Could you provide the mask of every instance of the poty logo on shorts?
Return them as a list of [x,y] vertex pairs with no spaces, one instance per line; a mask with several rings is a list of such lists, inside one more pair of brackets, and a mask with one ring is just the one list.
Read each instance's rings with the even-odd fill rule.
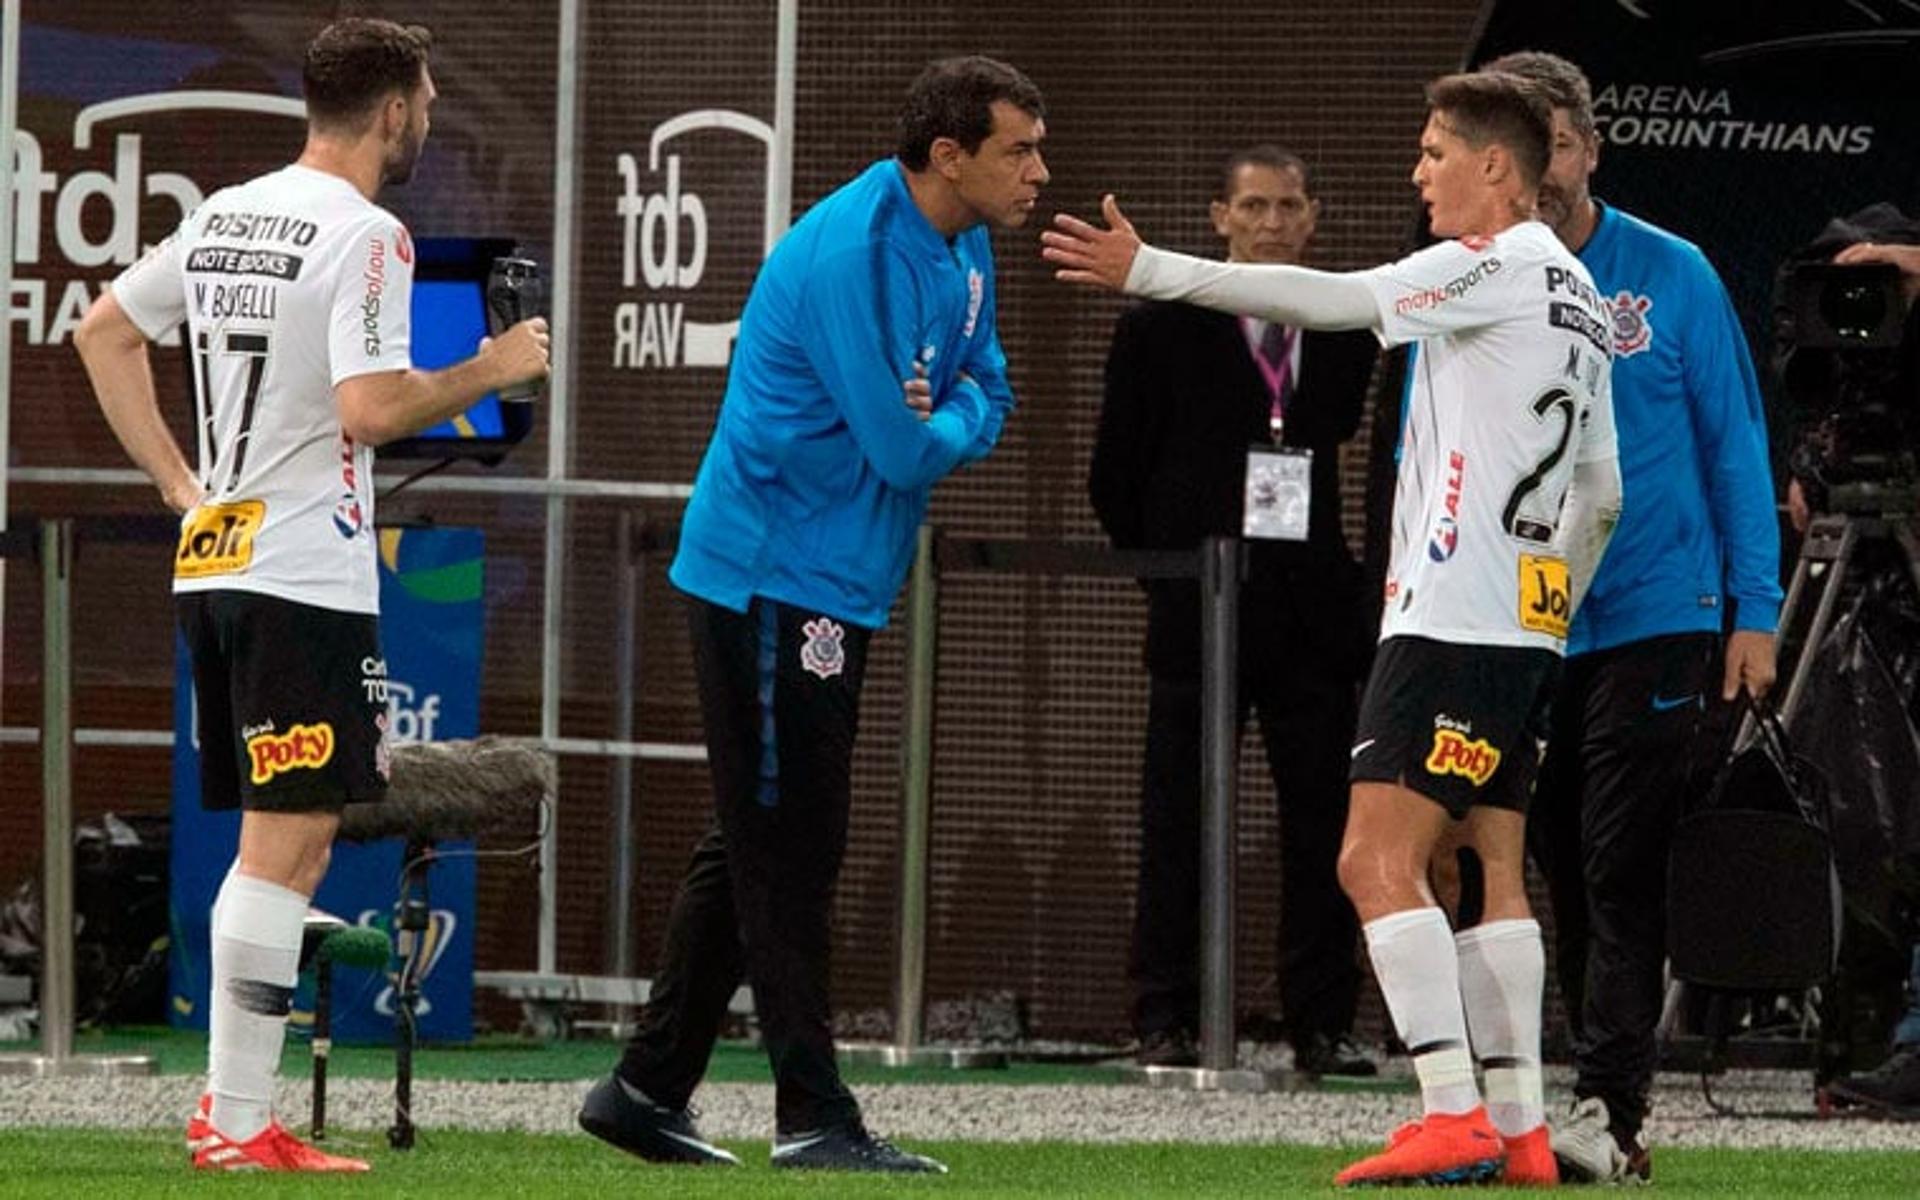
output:
[[291,727],[284,734],[262,733],[249,737],[246,743],[251,768],[250,779],[256,786],[264,784],[280,774],[299,769],[318,769],[330,762],[335,746],[334,731],[329,723],[322,722],[311,725],[298,724]]
[[844,627],[828,618],[822,617],[805,623],[802,628],[807,638],[800,649],[802,667],[822,679],[840,675],[844,669]]
[[1437,728],[1435,732],[1431,751],[1425,763],[1428,772],[1435,775],[1454,775],[1466,778],[1477,788],[1485,785],[1497,769],[1501,758],[1501,752],[1484,739],[1469,739],[1460,732],[1450,728]]
[[1647,315],[1653,303],[1651,297],[1631,293],[1623,290],[1612,299],[1611,304],[1614,357],[1625,358],[1649,348],[1652,334],[1651,323]]

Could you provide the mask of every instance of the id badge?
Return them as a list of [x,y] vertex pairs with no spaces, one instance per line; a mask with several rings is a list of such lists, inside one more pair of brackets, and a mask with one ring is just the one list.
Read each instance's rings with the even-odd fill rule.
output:
[[1242,536],[1253,539],[1303,541],[1307,540],[1309,527],[1312,453],[1311,449],[1255,445],[1249,447],[1246,465]]

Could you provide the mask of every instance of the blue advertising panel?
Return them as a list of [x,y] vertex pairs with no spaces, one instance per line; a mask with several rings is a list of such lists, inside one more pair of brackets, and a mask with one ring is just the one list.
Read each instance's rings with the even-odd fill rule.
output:
[[[477,733],[482,631],[484,535],[473,528],[380,529],[381,632],[386,671],[367,670],[368,686],[386,688],[388,735],[396,743],[470,737]],[[189,663],[182,643],[177,646],[171,883],[170,1022],[178,1028],[206,1029],[209,982],[209,910],[237,847],[239,814],[206,812],[200,805],[198,742]],[[471,1039],[475,866],[468,843],[441,843],[428,880],[431,907],[418,1027],[424,1041],[462,1041]],[[313,904],[352,923],[391,930],[405,846],[396,838],[374,843],[336,845],[330,868]],[[333,982],[333,1036],[340,1041],[385,1041],[393,1038],[394,992],[390,964],[387,973],[336,967]],[[292,1018],[296,1027],[311,1023],[311,979],[303,979]]]

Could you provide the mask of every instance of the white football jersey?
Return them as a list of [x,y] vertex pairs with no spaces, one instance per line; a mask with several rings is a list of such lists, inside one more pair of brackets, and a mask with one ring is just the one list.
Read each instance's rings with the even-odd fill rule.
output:
[[1610,389],[1610,312],[1585,269],[1544,223],[1528,220],[1496,235],[1441,242],[1397,262],[1361,273],[1378,306],[1380,338],[1387,346],[1416,341],[1393,513],[1393,535],[1381,636],[1414,635],[1450,642],[1564,650],[1572,593],[1559,540],[1561,510],[1575,463],[1602,461],[1617,455]]
[[155,338],[185,319],[194,383],[199,472],[206,498],[184,517],[175,562],[175,592],[240,589],[340,611],[378,613],[371,448],[354,443],[341,429],[332,388],[347,377],[411,367],[409,315],[413,269],[413,246],[404,225],[339,176],[294,165],[213,194],[169,237],[112,282],[117,301],[143,333]]

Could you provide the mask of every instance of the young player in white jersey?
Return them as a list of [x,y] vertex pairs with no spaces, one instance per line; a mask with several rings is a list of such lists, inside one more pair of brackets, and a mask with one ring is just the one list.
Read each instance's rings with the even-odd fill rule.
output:
[[[1533,216],[1536,191],[1550,153],[1551,108],[1533,85],[1506,75],[1443,77],[1428,88],[1430,111],[1414,176],[1437,236],[1454,239],[1373,271],[1339,275],[1292,267],[1213,263],[1144,247],[1109,195],[1106,231],[1062,214],[1042,241],[1059,278],[1156,298],[1187,301],[1308,328],[1373,328],[1386,343],[1417,341],[1411,414],[1400,470],[1382,644],[1365,694],[1353,757],[1353,794],[1339,874],[1364,924],[1370,956],[1399,1034],[1415,1060],[1426,1115],[1396,1131],[1386,1151],[1342,1170],[1336,1183],[1461,1182],[1504,1174],[1509,1183],[1548,1184],[1557,1179],[1540,1090],[1539,1031],[1545,955],[1523,889],[1523,818],[1568,621],[1602,554],[1620,503],[1610,399],[1607,311],[1583,268]],[[1453,933],[1427,882],[1431,856],[1452,825],[1484,866],[1484,900],[1473,924]],[[1486,1104],[1474,1075],[1474,1055],[1486,1070]]]
[[[424,144],[433,97],[427,30],[356,18],[330,25],[308,46],[304,68],[309,137],[297,163],[210,197],[168,238],[122,274],[91,309],[75,338],[103,411],[121,444],[183,518],[173,574],[179,622],[193,658],[205,806],[243,809],[238,855],[213,905],[208,1095],[187,1127],[195,1167],[216,1170],[365,1171],[364,1161],[325,1154],[295,1139],[272,1115],[271,1100],[308,902],[324,873],[343,804],[381,799],[386,780],[385,713],[368,682],[382,677],[373,522],[372,447],[452,417],[489,391],[547,374],[545,321],[524,321],[459,365],[430,373],[411,368],[408,321],[413,249],[405,226],[370,200],[383,184],[408,179]],[[193,364],[199,470],[192,470],[161,417],[146,346],[183,321]]]

